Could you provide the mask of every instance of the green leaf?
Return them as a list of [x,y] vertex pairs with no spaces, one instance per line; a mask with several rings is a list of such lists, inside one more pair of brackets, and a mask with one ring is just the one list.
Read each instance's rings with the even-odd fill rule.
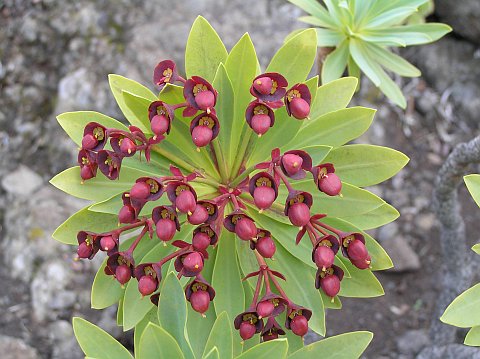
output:
[[158,100],[156,97],[153,101],[149,99],[142,97],[138,96],[127,91],[122,91],[121,95],[123,99],[123,102],[128,109],[136,119],[135,124],[131,123],[143,130],[147,134],[152,134],[150,122],[149,117],[148,109],[151,103]]
[[151,128],[148,124],[145,128],[145,123],[140,120],[135,112],[126,104],[125,99],[122,93],[125,92],[147,99],[151,102],[158,100],[156,95],[144,86],[135,81],[119,75],[111,74],[108,77],[111,90],[116,100],[118,105],[128,121],[133,125],[145,130]]
[[102,329],[83,319],[78,317],[73,317],[73,329],[78,342],[82,350],[86,356],[96,357],[104,359],[133,359],[133,358],[129,351],[110,335]]
[[73,245],[77,245],[77,235],[79,231],[90,231],[100,233],[109,231],[113,228],[115,228],[118,222],[118,215],[113,215],[89,211],[87,206],[71,216],[56,229],[52,236],[56,240],[63,243]]
[[217,347],[213,347],[202,359],[220,359],[220,356]]
[[332,81],[341,78],[346,68],[348,59],[349,58],[348,43],[346,40],[343,40],[334,51],[329,54],[326,58],[323,64],[322,69],[321,77],[323,85]]
[[369,55],[364,46],[363,42],[354,39],[350,39],[350,44],[349,48],[351,56],[360,68],[366,75],[377,87],[380,86],[381,82],[378,72],[379,65]]
[[368,21],[364,28],[366,29],[379,28],[387,28],[394,25],[397,25],[404,21],[409,16],[417,11],[417,7],[407,6],[402,7],[397,7],[394,9],[383,12],[377,16],[372,19]]
[[370,298],[384,295],[384,291],[382,286],[371,270],[361,270],[352,265],[348,259],[342,258],[342,261],[349,271],[352,277],[348,278],[344,278],[341,283],[341,288],[338,296],[358,298]]
[[352,332],[339,335],[323,339],[319,341],[306,346],[289,356],[289,359],[314,359],[322,357],[322,358],[335,359],[352,359],[359,358],[368,346],[373,337],[373,333],[364,331],[360,331],[356,332]]
[[316,1],[306,0],[287,0],[291,3],[297,6],[306,12],[310,14],[316,19],[320,22],[316,25],[324,27],[334,28],[338,25],[333,21],[331,16],[328,12],[320,3]]
[[214,88],[218,91],[218,95],[217,102],[215,107],[220,125],[220,130],[218,139],[223,158],[230,164],[233,157],[230,153],[230,147],[231,135],[233,134],[232,129],[235,119],[234,117],[235,113],[235,101],[234,89],[228,76],[227,71],[224,65],[220,63],[213,84]]
[[92,111],[79,111],[75,112],[67,112],[57,116],[57,121],[71,139],[79,146],[81,145],[84,129],[87,124],[91,122],[97,122],[108,128],[114,128],[124,130],[128,130],[128,128],[118,121],[110,117],[100,113]]
[[335,30],[328,29],[316,28],[317,40],[317,46],[320,47],[335,47],[339,45],[345,38],[345,36],[337,31]]
[[[134,347],[135,355],[138,356],[138,352],[140,347],[140,340],[143,333],[147,326],[150,322],[159,325],[158,319],[157,316],[157,308],[153,307],[141,321],[135,326],[134,333]],[[123,324],[123,319],[122,322]]]
[[478,309],[480,305],[480,283],[479,283],[463,292],[448,306],[440,319],[444,323],[464,328],[476,326],[480,325],[480,312]]
[[119,193],[130,189],[135,182],[137,178],[150,175],[149,173],[135,169],[130,168],[126,166],[122,166],[120,175],[117,180],[110,180],[102,175],[99,171],[96,177],[84,182],[83,185],[80,175],[80,168],[77,166],[65,170],[54,177],[50,180],[50,183],[59,189],[75,197],[81,198],[94,201],[103,201]]
[[327,113],[315,119],[310,121],[303,126],[292,141],[288,145],[295,143],[295,147],[299,148],[318,144],[327,145],[335,147],[340,146],[360,136],[368,129],[372,122],[376,111],[375,110],[361,107],[354,107]]
[[480,242],[479,244],[475,244],[472,248],[472,250],[478,254],[480,254]]
[[149,359],[153,358],[158,359],[183,359],[185,358],[179,346],[173,337],[164,329],[152,323],[149,323],[142,334],[140,341],[140,345],[136,359]]
[[287,80],[291,86],[297,83],[305,81],[314,63],[317,47],[316,32],[312,29],[308,29],[301,32],[285,43],[276,53],[272,59],[265,72],[277,72],[282,74]]
[[[373,38],[379,39],[392,37],[398,39],[405,44],[402,46],[427,44],[435,41],[452,31],[451,27],[445,24],[437,23],[427,23],[423,24],[400,26],[366,31],[362,33],[365,37],[367,35]],[[391,46],[399,46],[395,44],[391,44],[387,41],[382,45]]]
[[124,291],[120,284],[113,276],[109,276],[105,274],[104,269],[107,263],[107,259],[106,257],[100,266],[96,274],[92,285],[91,294],[91,307],[94,309],[103,309],[108,307],[118,302],[122,298]]
[[233,87],[234,95],[234,116],[232,119],[230,138],[229,161],[231,163],[238,149],[240,139],[242,131],[245,126],[245,109],[253,98],[249,90],[253,80],[257,74],[257,67],[258,61],[254,46],[248,33],[244,35],[232,49],[226,61],[225,66]]
[[343,109],[349,104],[355,92],[358,82],[357,78],[349,77],[345,77],[330,82],[319,87],[318,87],[315,99],[312,103],[310,117],[313,121],[322,115],[331,112]]
[[473,174],[465,176],[464,177],[464,181],[469,191],[477,205],[480,206],[480,175],[478,174]]
[[397,173],[408,163],[409,159],[402,153],[392,149],[385,147],[362,144],[356,144],[352,145],[348,145],[336,148],[329,152],[324,161],[334,164],[335,172],[342,181],[361,187],[371,186],[382,182],[392,177]]
[[379,67],[378,74],[381,80],[381,84],[379,87],[382,92],[392,101],[397,105],[403,109],[405,109],[407,104],[406,105],[406,100],[401,90],[397,84]]
[[198,16],[193,24],[187,41],[185,53],[185,66],[187,77],[198,76],[205,78],[207,81],[212,82],[218,67],[223,62],[224,64],[228,54],[223,43],[217,33],[204,17]]
[[193,352],[188,340],[188,337],[186,329],[187,317],[187,305],[182,286],[174,273],[170,272],[165,279],[160,294],[158,309],[158,317],[160,324],[168,333],[172,335],[179,345],[186,358],[194,358]]
[[209,352],[214,348],[217,348],[220,358],[233,358],[233,342],[232,323],[226,312],[222,312],[217,318],[213,327],[211,331],[205,347],[203,357],[206,357]]
[[218,316],[222,311],[226,311],[229,317],[233,318],[239,313],[245,311],[245,296],[242,284],[242,280],[240,271],[236,257],[235,241],[237,240],[234,234],[224,230],[218,243],[214,269],[212,279],[212,285],[216,291],[216,296],[213,303]]
[[465,338],[464,344],[466,345],[473,346],[480,346],[480,326],[474,326],[476,327],[471,328],[467,334]]
[[421,71],[413,65],[401,57],[382,47],[375,44],[371,44],[366,41],[364,44],[369,52],[374,56],[378,63],[386,69],[405,77],[418,77],[421,75]]
[[248,359],[269,358],[282,359],[286,358],[288,350],[288,343],[286,339],[278,339],[276,340],[270,341],[259,344],[248,350],[236,358],[237,359]]
[[363,230],[367,230],[377,228],[392,222],[397,219],[400,215],[398,211],[392,206],[386,203],[377,208],[365,213],[357,215],[351,216],[346,216],[342,218],[354,225]]

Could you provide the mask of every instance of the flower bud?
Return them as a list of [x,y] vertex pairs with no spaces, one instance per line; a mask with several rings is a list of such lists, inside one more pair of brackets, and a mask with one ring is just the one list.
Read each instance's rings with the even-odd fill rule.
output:
[[369,268],[371,263],[371,258],[369,254],[365,259],[359,260],[350,260],[353,265],[359,269],[367,269]]
[[290,102],[289,106],[291,113],[295,118],[299,119],[303,119],[307,118],[310,112],[310,106],[307,101],[301,98],[296,97]]
[[210,127],[200,125],[195,127],[192,131],[192,139],[194,143],[197,147],[203,147],[207,145],[212,141],[213,135],[213,131]]
[[273,82],[271,78],[269,77],[261,77],[256,79],[253,83],[253,87],[260,93],[264,95],[266,95],[270,94],[273,86]]
[[146,182],[140,181],[142,182],[137,182],[135,183],[130,191],[130,196],[132,199],[140,201],[145,200],[149,197],[150,193],[150,187]]
[[295,154],[290,153],[282,156],[282,163],[283,167],[289,176],[292,176],[296,174],[301,169],[303,162],[303,158]]
[[93,134],[87,133],[82,139],[82,148],[88,150],[92,150],[98,145],[98,141]]
[[211,240],[207,233],[203,232],[198,232],[193,236],[192,240],[192,244],[195,250],[201,251],[202,250],[206,250],[210,244]]
[[157,221],[156,226],[156,232],[159,239],[163,241],[169,241],[174,237],[176,229],[176,225],[174,221],[170,219],[166,218],[162,218]]
[[87,244],[85,240],[84,242],[80,243],[78,247],[77,252],[78,257],[84,259],[88,258],[93,254],[93,250],[92,246]]
[[308,331],[308,321],[305,316],[301,315],[297,315],[291,320],[290,325],[290,327],[293,333],[296,335],[303,337]]
[[138,285],[138,289],[142,296],[146,296],[152,294],[156,290],[158,286],[158,282],[151,276],[149,275],[143,275],[139,280]]
[[266,114],[257,114],[259,115],[254,115],[251,120],[251,126],[255,133],[259,134],[257,135],[262,135],[266,133],[271,126],[271,117]]
[[362,241],[358,239],[354,239],[353,241],[349,242],[347,249],[348,256],[351,260],[358,261],[364,261],[368,256],[368,251],[365,245]]
[[334,173],[328,173],[330,174],[324,176],[323,178],[319,180],[319,189],[326,194],[330,196],[335,196],[339,194],[342,188],[342,183],[339,177]]
[[133,207],[129,205],[125,205],[120,209],[119,213],[118,218],[119,216],[119,222],[125,224],[129,223],[133,223],[135,221],[136,217],[135,211]]
[[249,218],[245,217],[240,217],[235,224],[235,232],[240,239],[245,240],[250,240],[256,237],[257,231],[257,229],[254,222]]
[[180,212],[185,213],[191,212],[192,213],[195,211],[196,207],[196,200],[194,195],[191,191],[187,190],[182,190],[176,198],[175,203],[176,206]]
[[276,249],[276,248],[275,244],[273,240],[270,236],[266,236],[258,239],[255,245],[255,248],[263,258],[272,258],[275,253]]
[[128,282],[131,278],[131,270],[129,266],[125,264],[121,264],[123,265],[118,265],[115,270],[115,276],[119,283],[124,284]]
[[101,250],[105,251],[109,251],[116,247],[117,243],[113,237],[111,236],[105,236],[101,238],[100,242],[100,246]]
[[241,337],[243,340],[247,340],[253,337],[256,332],[256,326],[253,324],[249,322],[242,322],[240,325],[239,333]]
[[80,171],[80,175],[83,181],[84,180],[88,180],[94,177],[95,176],[93,171],[92,170],[90,166],[82,166],[81,170]]
[[190,253],[184,257],[182,262],[185,269],[189,272],[196,273],[200,273],[203,269],[204,263],[203,256],[198,252],[192,252]]
[[275,190],[271,187],[264,186],[260,186],[255,188],[253,196],[255,205],[260,209],[267,209],[271,207],[276,198],[276,194]]
[[331,267],[334,263],[335,255],[332,249],[328,247],[323,245],[319,245],[315,250],[314,255],[314,261],[318,268],[323,269]]
[[202,91],[197,93],[195,97],[195,101],[200,109],[202,110],[206,110],[215,106],[215,97],[214,93],[208,90],[205,91]]
[[136,150],[136,146],[135,142],[130,139],[126,137],[122,139],[120,143],[120,149],[123,154],[127,156],[131,156],[131,155],[135,154]]
[[308,206],[304,203],[295,203],[291,205],[290,206],[288,210],[288,216],[292,224],[299,227],[303,227],[304,226],[309,222],[310,218],[310,210]]
[[192,293],[190,297],[190,302],[193,309],[198,312],[202,314],[203,314],[208,310],[210,302],[210,295],[207,291],[199,290],[197,291]]
[[337,276],[332,274],[333,275],[328,275],[320,279],[320,285],[322,289],[326,295],[333,298],[334,297],[339,293],[340,289],[340,280]]
[[273,303],[272,302],[268,300],[264,300],[259,302],[256,307],[257,314],[259,315],[259,319],[269,317],[273,312],[275,308]]
[[160,136],[167,132],[168,129],[170,125],[170,121],[167,117],[166,115],[154,115],[151,120],[151,127],[152,131],[155,135]]
[[197,225],[204,223],[208,220],[209,216],[207,209],[203,206],[201,204],[197,203],[195,209],[192,214],[188,216],[188,220],[190,224]]

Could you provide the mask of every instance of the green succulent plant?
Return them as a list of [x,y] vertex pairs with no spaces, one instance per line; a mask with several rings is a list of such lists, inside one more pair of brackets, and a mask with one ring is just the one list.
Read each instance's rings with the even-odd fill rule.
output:
[[[461,294],[448,306],[440,319],[444,323],[463,328],[471,328],[465,337],[464,344],[471,346],[480,346],[480,312],[478,308],[480,304],[480,283],[478,283]],[[464,177],[465,183],[470,193],[479,207],[480,205],[480,174],[472,174]],[[480,242],[472,247],[472,250],[476,253],[480,255]]]
[[373,0],[324,0],[325,8],[318,0],[288,0],[311,15],[298,18],[303,22],[317,27],[318,46],[335,48],[326,58],[322,68],[321,78],[323,85],[341,77],[347,68],[349,75],[359,78],[362,71],[391,101],[405,109],[406,101],[399,87],[385,71],[389,71],[405,77],[417,77],[421,75],[420,70],[398,55],[391,51],[389,47],[402,47],[432,43],[451,31],[450,26],[439,23],[425,23],[404,25],[414,15],[419,13],[419,8],[428,4],[429,0],[393,0],[389,1]]

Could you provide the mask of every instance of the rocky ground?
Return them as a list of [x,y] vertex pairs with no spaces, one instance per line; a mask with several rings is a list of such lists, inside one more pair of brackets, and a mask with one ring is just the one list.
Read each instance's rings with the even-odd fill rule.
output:
[[[23,0],[0,0],[0,146],[0,312],[0,350],[3,358],[82,358],[82,354],[75,342],[69,321],[72,315],[82,313],[127,343],[132,339],[121,334],[114,324],[115,311],[92,312],[89,308],[89,295],[92,272],[98,263],[89,264],[74,262],[71,248],[51,240],[51,233],[69,215],[84,205],[83,201],[66,196],[50,186],[47,181],[54,174],[74,163],[74,147],[59,128],[54,118],[58,113],[83,109],[97,110],[121,119],[108,88],[107,73],[118,73],[149,84],[152,69],[159,59],[169,57],[181,63],[190,25],[198,14],[204,15],[214,25],[229,49],[244,32],[249,31],[257,48],[260,60],[264,65],[289,32],[300,25],[295,19],[302,12],[281,0],[187,0],[181,1],[99,0],[95,1]],[[437,0],[436,18],[453,25],[455,33],[435,44],[406,51],[405,55],[422,69],[425,77],[401,83],[409,98],[409,108],[405,113],[391,105],[365,82],[355,102],[379,109],[375,124],[359,141],[397,148],[412,158],[409,166],[385,185],[373,189],[402,212],[401,220],[374,233],[392,257],[397,269],[379,275],[387,295],[378,299],[344,300],[344,310],[327,313],[328,335],[359,329],[373,330],[375,338],[365,357],[410,359],[429,342],[427,332],[438,290],[439,260],[438,230],[431,208],[432,186],[436,172],[453,146],[472,137],[478,130],[477,114],[480,108],[480,61],[478,56],[480,7],[476,0],[464,0],[461,5],[447,0]],[[465,190],[461,190],[470,242],[478,241],[478,209],[468,197]]]

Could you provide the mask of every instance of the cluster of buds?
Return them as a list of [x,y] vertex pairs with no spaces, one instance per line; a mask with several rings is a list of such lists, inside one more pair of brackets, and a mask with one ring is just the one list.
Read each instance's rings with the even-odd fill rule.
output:
[[[169,176],[138,178],[129,191],[122,194],[123,204],[118,215],[119,223],[125,225],[106,233],[95,233],[83,231],[78,233],[78,257],[92,259],[99,250],[105,252],[108,257],[105,273],[113,276],[123,285],[133,277],[138,281],[138,289],[142,296],[150,296],[151,301],[158,305],[159,292],[163,266],[172,259],[179,277],[192,278],[185,288],[185,296],[195,311],[205,314],[216,292],[201,274],[210,251],[218,242],[223,228],[235,234],[240,240],[247,241],[258,262],[259,270],[247,275],[245,279],[257,276],[257,283],[253,300],[249,308],[235,318],[234,324],[244,341],[259,333],[265,342],[286,333],[275,318],[286,310],[285,328],[300,336],[307,334],[311,310],[291,302],[276,278],[286,279],[282,274],[269,268],[265,260],[273,258],[277,247],[269,229],[258,227],[247,211],[247,204],[258,208],[260,213],[270,210],[279,196],[279,188],[283,184],[288,192],[282,212],[299,231],[296,240],[297,245],[307,233],[312,245],[312,259],[318,268],[314,285],[332,299],[339,293],[343,270],[333,263],[339,250],[359,269],[368,269],[371,260],[362,233],[345,233],[323,223],[324,214],[312,214],[313,196],[307,192],[294,189],[291,181],[304,179],[310,173],[318,190],[329,196],[341,195],[342,183],[332,163],[325,163],[314,166],[308,152],[293,149],[282,154],[278,148],[272,150],[270,161],[260,163],[248,170],[242,169],[225,183],[208,182],[216,187],[216,194],[207,198],[199,198],[192,184],[205,178],[197,172],[184,175],[180,169],[171,165]],[[183,82],[185,103],[171,105],[161,101],[153,101],[148,109],[152,135],[148,137],[138,128],[131,126],[128,131],[109,129],[97,123],[89,123],[85,128],[79,158],[82,181],[95,177],[97,168],[109,179],[118,179],[122,159],[144,151],[146,160],[150,161],[150,153],[170,132],[176,109],[184,107],[183,117],[194,117],[190,124],[191,139],[197,148],[205,146],[215,139],[220,129],[215,109],[218,93],[205,79],[195,76],[186,80],[178,75],[174,62],[167,60],[158,64],[154,73],[154,82],[159,88],[174,82]],[[257,99],[248,106],[246,116],[248,124],[261,136],[274,122],[274,109],[285,105],[288,114],[298,119],[306,119],[310,110],[310,94],[305,84],[297,84],[287,91],[288,82],[278,73],[267,73],[254,78],[250,91]],[[152,240],[155,234],[165,244],[170,243],[176,249],[157,262],[135,264],[133,253],[146,234]],[[140,233],[126,251],[119,251],[120,237],[124,232],[141,229]],[[174,240],[176,232],[188,224],[195,227],[190,241]],[[146,203],[158,201],[165,193],[171,204],[156,206],[149,215],[141,213]],[[103,149],[109,138],[112,151]],[[227,205],[233,206],[233,212],[226,214]]]
[[275,115],[274,110],[285,106],[288,115],[300,120],[307,118],[310,112],[311,94],[308,88],[305,84],[296,84],[287,91],[288,82],[280,73],[265,73],[256,77],[251,85],[250,92],[256,99],[248,105],[245,115],[247,123],[259,137],[266,133],[274,124],[275,120]]

